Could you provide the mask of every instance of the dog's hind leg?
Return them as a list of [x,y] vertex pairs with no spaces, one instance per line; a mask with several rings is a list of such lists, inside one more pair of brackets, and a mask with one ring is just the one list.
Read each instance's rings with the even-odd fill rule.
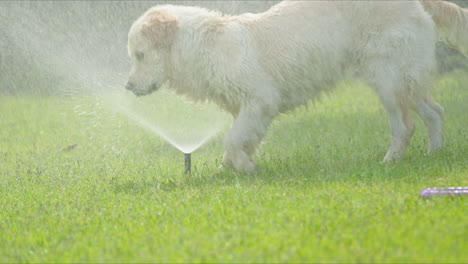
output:
[[402,76],[396,67],[392,67],[388,64],[384,65],[380,64],[373,68],[369,68],[368,77],[369,84],[375,89],[387,113],[391,130],[391,144],[384,158],[384,161],[398,160],[404,155],[410,142],[411,137],[414,131],[414,124],[410,116],[410,109],[411,103]]
[[413,107],[418,114],[424,122],[427,128],[429,136],[428,154],[438,150],[442,148],[443,144],[443,132],[444,114],[444,110],[439,104],[434,101],[430,95],[427,95],[423,97],[413,98]]
[[382,102],[387,112],[389,120],[391,131],[391,144],[384,158],[384,161],[398,160],[405,154],[415,127],[413,122],[410,117],[409,110],[409,106],[406,98],[399,98],[405,96],[397,94],[385,94],[380,96]]

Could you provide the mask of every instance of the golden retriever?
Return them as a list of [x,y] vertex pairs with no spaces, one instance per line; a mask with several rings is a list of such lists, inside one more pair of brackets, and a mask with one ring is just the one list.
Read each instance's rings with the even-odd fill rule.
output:
[[225,139],[225,151],[222,163],[239,171],[249,172],[256,171],[256,166],[253,157],[273,118],[279,114],[306,103],[323,92],[332,89],[338,81],[348,78],[359,78],[375,90],[388,114],[391,130],[391,144],[383,161],[397,160],[405,153],[414,129],[409,113],[412,109],[421,117],[428,129],[429,143],[428,152],[442,148],[444,111],[432,98],[430,92],[435,71],[435,45],[439,35],[466,54],[468,46],[468,12],[457,5],[441,1],[283,1],[263,13],[232,16],[197,7],[162,5],[151,8],[135,21],[129,32],[128,50],[134,64],[126,88],[139,96],[148,94],[158,89],[162,84],[167,83],[171,89],[196,101],[210,100],[233,115],[235,120]]

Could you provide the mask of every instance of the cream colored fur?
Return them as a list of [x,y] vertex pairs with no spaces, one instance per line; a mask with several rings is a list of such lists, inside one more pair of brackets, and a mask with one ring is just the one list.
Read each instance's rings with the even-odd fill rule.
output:
[[445,40],[453,45],[466,55],[468,55],[468,10],[461,8],[455,4],[438,0],[423,0],[421,2],[426,10],[428,12],[432,15],[439,32]]
[[[235,120],[225,139],[224,165],[231,166],[240,171],[252,172],[257,169],[253,157],[273,118],[280,113],[288,111],[317,97],[323,92],[333,89],[336,83],[347,78],[357,78],[364,81],[375,90],[388,114],[391,130],[391,144],[384,161],[400,159],[405,152],[414,129],[409,112],[414,109],[426,124],[429,134],[429,152],[441,149],[443,139],[443,108],[434,102],[430,94],[435,64],[434,54],[437,32],[434,20],[450,41],[462,50],[467,48],[466,35],[466,10],[443,2],[395,1],[283,1],[264,13],[229,16],[201,8],[166,5],[153,7],[140,17],[130,29],[128,48],[134,63],[127,87],[138,95],[148,94],[167,82],[171,89],[196,101],[211,100],[233,115]],[[454,13],[459,14],[457,19],[452,17]],[[438,10],[439,5],[444,11]]]

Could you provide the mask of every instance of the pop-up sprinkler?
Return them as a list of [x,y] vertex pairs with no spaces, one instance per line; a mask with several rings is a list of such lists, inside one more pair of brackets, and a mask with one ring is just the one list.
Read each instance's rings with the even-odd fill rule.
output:
[[187,174],[191,174],[191,153],[184,153],[185,160],[184,165],[185,163],[185,173]]

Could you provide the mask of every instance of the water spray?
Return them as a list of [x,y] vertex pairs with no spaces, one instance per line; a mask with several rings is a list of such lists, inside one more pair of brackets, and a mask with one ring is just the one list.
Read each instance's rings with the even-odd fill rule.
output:
[[[114,108],[114,110],[118,110],[118,112],[123,114],[130,119],[134,121],[141,126],[160,136],[163,139],[175,147],[183,153],[184,153],[184,170],[185,174],[190,175],[191,173],[191,167],[192,163],[191,158],[191,154],[200,147],[206,143],[216,135],[221,130],[222,126],[218,124],[218,125],[212,128],[199,136],[196,136],[192,138],[188,138],[183,133],[184,139],[180,134],[179,137],[173,133],[165,131],[154,123],[149,121],[135,112],[131,109],[123,106],[122,103]],[[181,131],[187,131],[187,129],[181,129]]]

